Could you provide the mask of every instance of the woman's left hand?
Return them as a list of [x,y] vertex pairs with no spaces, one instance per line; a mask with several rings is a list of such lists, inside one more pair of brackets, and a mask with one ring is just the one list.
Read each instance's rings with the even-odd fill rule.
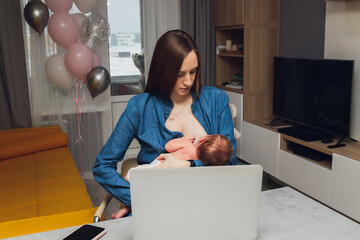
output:
[[190,167],[190,163],[188,161],[180,160],[168,153],[166,154],[162,154],[157,157],[158,160],[165,160],[162,164],[157,167],[161,168],[181,168]]

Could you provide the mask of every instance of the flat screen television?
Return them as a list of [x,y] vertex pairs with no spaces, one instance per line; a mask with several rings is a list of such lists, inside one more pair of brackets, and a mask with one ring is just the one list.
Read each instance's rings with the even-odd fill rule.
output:
[[322,59],[318,60],[310,59],[299,59],[293,58],[275,57],[274,62],[274,115],[312,129],[336,135],[342,137],[349,137],[351,95],[353,74],[354,60],[338,60]]

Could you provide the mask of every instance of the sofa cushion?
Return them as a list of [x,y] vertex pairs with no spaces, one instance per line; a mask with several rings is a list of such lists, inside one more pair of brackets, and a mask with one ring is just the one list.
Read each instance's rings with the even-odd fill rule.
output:
[[42,136],[35,137],[31,139],[20,140],[4,143],[0,145],[0,159],[5,159],[12,158],[41,151],[45,151],[51,149],[67,146],[68,142],[66,133],[61,132],[59,133],[54,133]]
[[35,177],[34,167],[28,171],[18,172],[20,173],[9,174],[9,176],[4,175],[0,176],[0,193],[8,192],[9,190],[13,189],[17,189],[21,188],[26,187],[36,186]]
[[[41,133],[36,132],[31,129],[24,129],[0,130],[0,238],[20,235],[90,223],[95,210],[73,158],[67,146],[67,137],[65,133],[59,132],[59,127],[53,127],[49,129],[45,128],[37,128]],[[13,138],[10,137],[12,131],[14,133]],[[14,140],[9,142],[6,138]]]
[[30,186],[25,186],[17,188],[11,189],[9,189],[5,192],[0,193],[1,197],[0,198],[0,204],[1,208],[0,209],[7,209],[25,205],[37,205],[37,200],[36,187],[37,186],[34,185]]
[[2,218],[0,222],[38,216],[43,216],[68,212],[86,209],[93,207],[85,185],[81,177],[68,148],[63,147],[59,148],[0,161],[0,170],[3,174],[0,175],[0,214],[2,214]]
[[56,198],[50,199],[43,202],[38,203],[38,216],[44,216],[56,214],[69,212],[88,209],[93,207],[90,199],[87,193],[77,193],[75,194],[69,194],[60,196]]
[[5,222],[12,221],[20,219],[30,218],[37,217],[38,215],[38,209],[37,204],[26,204],[28,205],[23,205],[9,208],[1,209],[0,210],[0,214],[1,218],[0,225],[1,223],[1,222]]
[[21,157],[13,158],[9,160],[4,160],[0,161],[0,180],[1,182],[1,177],[4,176],[8,177],[10,175],[17,175],[22,174],[26,172],[34,172],[34,156],[32,155],[27,155]]
[[5,144],[3,143],[15,142],[21,140],[25,140],[32,139],[39,136],[42,136],[54,133],[58,133],[62,131],[60,126],[52,126],[50,127],[41,127],[25,128],[9,129],[1,130],[0,133],[0,145]]
[[36,171],[43,171],[47,169],[63,165],[69,165],[75,166],[75,164],[71,154],[68,148],[66,147],[61,147],[59,148],[41,152],[35,153],[36,163]]
[[56,179],[51,181],[47,181],[46,184],[41,184],[37,186],[37,199],[39,202],[43,202],[51,199],[55,199],[60,197],[63,196],[67,196],[71,194],[74,194],[87,193],[87,190],[84,183],[82,179],[78,177],[68,177],[70,178],[60,179]]

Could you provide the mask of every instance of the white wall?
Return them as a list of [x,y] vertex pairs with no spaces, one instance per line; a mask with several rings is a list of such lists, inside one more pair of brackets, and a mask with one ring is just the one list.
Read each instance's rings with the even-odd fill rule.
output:
[[350,136],[360,141],[360,1],[354,1],[352,2],[327,2],[326,11],[324,58],[331,59],[346,59],[355,60],[355,65],[353,82],[352,97]]

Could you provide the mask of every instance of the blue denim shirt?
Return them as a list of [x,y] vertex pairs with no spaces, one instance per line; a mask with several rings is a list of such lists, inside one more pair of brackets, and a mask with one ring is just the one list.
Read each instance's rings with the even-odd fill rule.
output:
[[[182,132],[173,132],[165,127],[165,123],[173,107],[173,104],[170,99],[146,93],[142,93],[131,98],[126,109],[120,118],[112,134],[98,155],[93,169],[94,177],[105,189],[123,203],[129,206],[131,205],[129,183],[123,179],[117,171],[117,163],[123,160],[124,155],[133,138],[137,139],[141,145],[141,149],[137,157],[138,164],[143,164],[152,162],[159,154],[166,152],[164,146],[169,140],[183,136]],[[213,87],[208,87],[204,86],[198,98],[192,92],[193,102],[191,106],[193,114],[203,127],[207,134],[220,134],[229,138],[233,145],[234,152],[229,164],[237,164],[237,159],[235,154],[236,142],[233,133],[233,125],[231,113],[228,104],[229,100],[226,94],[223,90]],[[199,160],[194,160],[197,167],[202,165]]]

